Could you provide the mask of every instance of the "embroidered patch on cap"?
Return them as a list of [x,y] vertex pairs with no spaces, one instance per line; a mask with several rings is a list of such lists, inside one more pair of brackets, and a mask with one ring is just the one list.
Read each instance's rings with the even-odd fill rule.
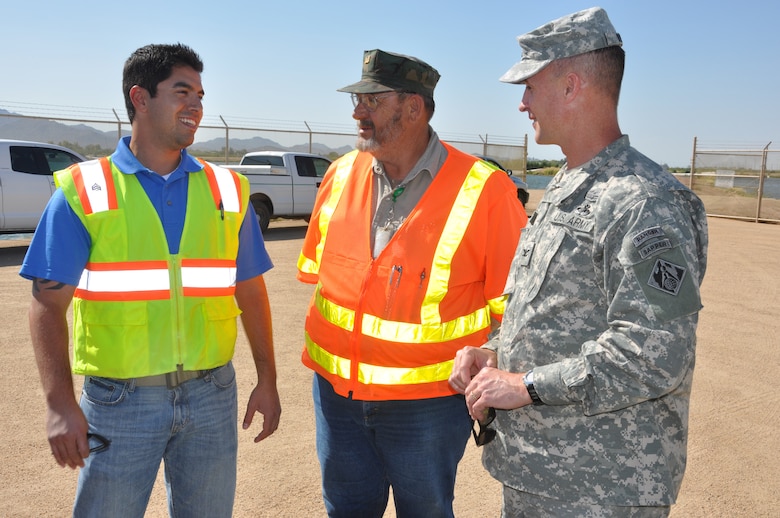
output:
[[659,258],[654,265],[650,277],[647,282],[648,286],[652,287],[666,293],[677,296],[682,285],[686,273],[686,269],[682,267]]

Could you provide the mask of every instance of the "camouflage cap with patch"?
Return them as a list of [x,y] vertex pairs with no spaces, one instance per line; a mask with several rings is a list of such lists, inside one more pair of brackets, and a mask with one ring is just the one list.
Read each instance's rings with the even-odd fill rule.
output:
[[412,92],[433,97],[433,92],[440,76],[437,70],[426,63],[414,57],[382,51],[377,49],[364,52],[363,64],[361,81],[338,89],[338,91],[353,93],[377,93],[391,90]]
[[622,41],[602,7],[594,7],[559,18],[517,38],[523,52],[522,59],[501,77],[499,81],[517,84],[523,82],[540,71],[554,60],[573,56],[612,46],[622,46]]

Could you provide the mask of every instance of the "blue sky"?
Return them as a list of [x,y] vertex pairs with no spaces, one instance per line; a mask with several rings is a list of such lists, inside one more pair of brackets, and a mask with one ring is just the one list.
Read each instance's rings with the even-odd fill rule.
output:
[[120,84],[122,64],[132,51],[145,44],[182,42],[191,46],[204,58],[205,115],[277,121],[305,121],[350,129],[352,108],[348,95],[335,90],[360,78],[362,51],[375,48],[417,56],[437,68],[442,76],[435,93],[437,109],[431,124],[440,134],[529,138],[529,156],[536,158],[562,159],[558,146],[536,146],[530,121],[516,110],[525,87],[498,82],[498,78],[522,56],[515,37],[565,14],[596,5],[604,7],[623,39],[628,59],[619,109],[621,127],[635,147],[660,163],[683,167],[690,164],[694,136],[706,147],[763,148],[770,140],[780,147],[780,65],[780,3],[753,0],[730,2],[646,0],[560,1],[413,1],[379,2],[330,1],[178,2],[138,0],[127,2],[42,0],[35,2],[13,2],[3,7],[3,28],[0,35],[0,108],[6,102],[114,110],[125,116]]

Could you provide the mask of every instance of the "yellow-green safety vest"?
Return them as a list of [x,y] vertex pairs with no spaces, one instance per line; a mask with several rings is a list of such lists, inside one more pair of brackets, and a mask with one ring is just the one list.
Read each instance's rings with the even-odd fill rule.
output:
[[237,317],[240,313],[234,298],[239,230],[247,210],[249,191],[247,178],[230,170],[203,162],[204,169],[189,176],[186,214],[179,252],[171,255],[162,224],[155,209],[135,175],[123,173],[107,158],[77,164],[57,173],[54,179],[92,238],[90,256],[74,294],[73,309],[74,360],[73,371],[78,374],[120,378],[141,377],[175,371],[180,364],[184,370],[202,370],[224,365],[232,358],[237,334]]

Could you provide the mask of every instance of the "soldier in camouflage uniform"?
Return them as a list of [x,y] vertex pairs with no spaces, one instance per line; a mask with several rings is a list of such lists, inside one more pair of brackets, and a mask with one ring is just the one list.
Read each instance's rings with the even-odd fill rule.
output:
[[699,198],[658,165],[631,147],[617,124],[617,104],[624,62],[622,43],[603,9],[594,8],[558,19],[518,38],[524,55],[500,80],[527,86],[519,111],[529,112],[538,144],[559,144],[568,161],[548,187],[519,242],[506,290],[511,296],[500,331],[483,348],[466,348],[458,352],[450,382],[454,389],[465,394],[471,417],[483,421],[490,408],[499,409],[492,425],[496,438],[484,446],[483,465],[504,487],[503,516],[667,516],[679,490],[686,465],[687,430],[701,285],[706,265],[707,232],[705,211]]

